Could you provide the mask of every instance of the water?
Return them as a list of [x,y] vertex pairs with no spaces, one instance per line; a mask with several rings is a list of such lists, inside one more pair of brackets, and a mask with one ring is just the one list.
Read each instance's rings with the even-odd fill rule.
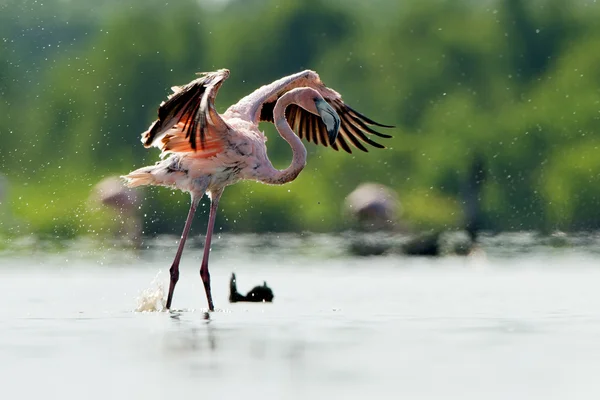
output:
[[[193,241],[185,251],[173,305],[179,312],[135,312],[141,296],[147,300],[166,288],[170,262],[175,250],[175,237],[151,241],[150,248],[139,252],[78,241],[61,245],[15,241],[0,254],[0,291],[4,299],[0,314],[0,371],[3,392],[11,398],[114,399],[126,398],[161,399],[167,398],[322,399],[338,398],[417,399],[457,398],[464,399],[597,399],[600,394],[597,372],[600,368],[600,273],[597,237],[569,237],[558,249],[528,234],[489,238],[475,257],[412,258],[395,255],[376,257],[353,257],[345,254],[345,238],[322,236],[249,237],[231,236],[217,239],[210,259],[216,310],[204,321],[205,298],[198,271],[202,249]],[[227,303],[230,272],[236,272],[242,294],[266,280],[276,296],[272,304]]]

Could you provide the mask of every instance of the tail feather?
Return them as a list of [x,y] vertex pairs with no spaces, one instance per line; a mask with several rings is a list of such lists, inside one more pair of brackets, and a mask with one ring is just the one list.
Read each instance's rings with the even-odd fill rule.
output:
[[172,156],[153,165],[143,167],[133,171],[128,174],[121,177],[125,182],[128,187],[134,187],[146,185],[164,186],[174,188],[185,191],[189,191],[193,186],[187,170],[181,167],[179,157]]
[[157,183],[156,176],[152,173],[154,169],[154,166],[149,166],[140,168],[125,175],[120,178],[124,179],[127,186],[132,188],[135,187],[147,185],[156,185]]

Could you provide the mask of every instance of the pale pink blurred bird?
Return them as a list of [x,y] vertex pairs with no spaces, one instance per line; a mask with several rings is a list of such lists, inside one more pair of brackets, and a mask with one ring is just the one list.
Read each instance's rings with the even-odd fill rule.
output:
[[[214,72],[200,73],[200,77],[184,86],[171,88],[174,92],[158,109],[158,118],[141,137],[145,147],[155,146],[162,150],[161,160],[154,165],[138,169],[123,177],[130,187],[145,185],[162,185],[191,193],[191,204],[175,257],[170,270],[170,285],[166,305],[170,309],[175,286],[179,277],[179,263],[197,205],[206,192],[211,200],[210,212],[200,273],[204,286],[210,311],[214,311],[208,266],[210,248],[218,203],[225,187],[241,180],[252,180],[275,185],[285,184],[295,179],[305,166],[307,152],[300,138],[351,153],[350,144],[363,151],[368,151],[363,142],[377,148],[385,148],[368,137],[372,135],[387,138],[392,137],[375,131],[369,126],[393,127],[377,123],[347,106],[338,93],[324,85],[315,72],[308,70],[282,78],[268,85],[263,86],[230,107],[221,116],[215,109],[214,100],[220,86],[229,77],[229,70],[223,69]],[[279,133],[291,146],[294,156],[289,167],[278,171],[267,158],[266,137],[258,128],[261,121],[274,123]]]
[[95,185],[90,196],[90,200],[103,205],[117,212],[119,224],[121,228],[119,233],[131,243],[135,247],[139,247],[141,243],[142,226],[140,214],[140,208],[141,202],[140,193],[134,189],[129,188],[124,185],[122,179],[116,176],[107,176]]

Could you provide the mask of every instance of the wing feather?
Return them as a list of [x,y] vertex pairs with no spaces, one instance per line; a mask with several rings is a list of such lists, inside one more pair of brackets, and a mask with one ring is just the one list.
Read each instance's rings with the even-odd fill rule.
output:
[[200,77],[185,85],[172,87],[173,93],[158,107],[158,117],[142,135],[142,141],[145,147],[157,146],[164,152],[200,152],[199,156],[213,155],[222,148],[222,139],[229,129],[227,125],[215,110],[214,101],[221,84],[229,77],[229,70],[222,69],[214,72],[200,73]]
[[[357,127],[346,120],[342,120],[341,124],[344,130],[351,136],[360,138],[364,142],[374,147],[379,148],[383,148],[382,145],[372,140],[361,130],[356,128]],[[366,149],[362,151],[367,151]]]
[[306,129],[305,129],[307,121],[307,119],[301,117],[299,120],[299,125],[297,133],[298,134],[300,138],[304,138],[308,140],[308,139],[305,134]]
[[321,139],[321,144],[326,147],[329,146],[329,136],[327,133],[327,129],[324,124],[317,124],[317,129],[319,132],[319,136]]
[[307,119],[308,121],[306,135],[308,139],[309,143],[311,141],[315,143],[316,144],[318,144],[318,141],[316,140],[315,131],[316,124],[314,120],[315,120],[314,116],[312,115]]
[[337,112],[341,120],[341,128],[335,142],[330,143],[327,133],[327,129],[320,117],[294,104],[287,107],[286,118],[291,127],[301,139],[323,146],[330,146],[335,150],[341,148],[348,153],[352,153],[351,146],[367,153],[367,148],[364,144],[377,148],[384,148],[384,146],[370,138],[371,134],[384,139],[392,136],[375,131],[371,126],[386,128],[393,128],[393,126],[381,124],[365,116],[344,103],[340,94],[324,85],[317,74],[313,71],[307,70],[278,80],[257,90],[229,108],[226,113],[233,113],[252,120],[257,124],[261,121],[273,122],[273,111],[277,100],[287,92],[298,87],[310,87],[318,91],[322,96]]
[[[341,129],[340,133],[344,135],[344,137],[348,138],[351,143],[356,147],[361,150],[365,152],[369,152],[368,151],[361,142],[357,139],[356,134],[352,129],[352,128],[347,125],[344,120],[341,120]],[[362,137],[360,138],[364,140]]]
[[344,139],[343,134],[339,134],[337,138],[336,142],[338,142],[343,149],[348,153],[352,153],[352,151]]

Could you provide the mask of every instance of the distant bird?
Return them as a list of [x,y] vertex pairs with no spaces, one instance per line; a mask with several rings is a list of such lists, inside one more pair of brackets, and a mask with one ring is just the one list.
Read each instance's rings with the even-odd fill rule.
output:
[[121,219],[125,236],[129,238],[134,244],[139,245],[141,240],[141,223],[139,215],[139,208],[141,201],[139,194],[135,189],[128,188],[118,176],[110,176],[103,179],[95,185],[90,196],[90,200],[101,204],[112,209],[118,213]]
[[401,246],[401,252],[406,255],[415,256],[440,256],[443,252],[441,238],[443,232],[439,231],[432,232],[427,232],[415,236]]
[[272,289],[268,287],[265,281],[262,286],[256,286],[245,295],[240,294],[237,290],[237,283],[236,276],[233,272],[230,281],[230,293],[229,300],[231,303],[240,302],[272,302],[274,297]]
[[128,213],[138,208],[140,204],[139,194],[134,190],[125,186],[119,178],[114,176],[110,176],[103,179],[94,186],[93,197],[104,205],[108,206],[116,210]]
[[481,204],[482,188],[486,178],[485,162],[481,154],[476,153],[470,163],[465,180],[463,181],[461,193],[464,213],[464,230],[467,234],[465,238],[451,238],[445,237],[444,232],[438,231],[429,232],[418,235],[402,245],[401,250],[405,255],[418,256],[437,256],[447,253],[452,253],[458,255],[468,255],[472,254],[478,250],[478,238],[482,225]]
[[381,255],[386,253],[392,245],[380,235],[373,235],[374,232],[394,232],[404,228],[400,222],[401,206],[397,195],[394,190],[382,184],[370,182],[365,182],[358,185],[345,199],[345,212],[352,217],[353,225],[357,232],[350,233],[349,242],[349,250],[353,255],[366,256]]
[[476,153],[470,163],[466,178],[462,185],[463,203],[465,221],[464,219],[465,230],[473,242],[477,241],[477,236],[483,225],[481,208],[482,198],[482,189],[487,177],[485,161],[482,154]]
[[[214,310],[211,291],[208,263],[211,241],[219,200],[225,187],[241,180],[252,180],[275,185],[284,184],[294,180],[305,166],[307,152],[300,138],[351,153],[350,145],[367,152],[364,143],[377,148],[385,147],[371,139],[369,134],[385,138],[391,137],[375,131],[370,126],[393,128],[375,122],[346,105],[338,93],[326,87],[315,72],[308,70],[285,77],[258,89],[230,107],[221,115],[216,111],[214,103],[217,92],[229,75],[229,70],[223,69],[213,72],[201,73],[200,77],[183,86],[172,88],[173,92],[158,108],[158,117],[141,136],[145,147],[155,146],[162,150],[163,159],[154,165],[138,169],[123,177],[131,187],[143,185],[162,185],[189,192],[191,196],[191,205],[175,258],[170,269],[170,283],[166,306],[170,309],[174,289],[179,277],[179,263],[195,211],[201,198],[206,192],[211,200],[210,212],[200,273],[204,286],[210,311]],[[280,135],[290,144],[293,154],[292,164],[284,170],[275,169],[267,156],[266,138],[257,124],[262,121],[274,123]]]
[[346,210],[352,214],[357,220],[361,229],[369,231],[376,230],[387,230],[392,229],[396,225],[398,216],[400,212],[400,205],[397,194],[391,189],[384,185],[375,183],[368,182],[361,184],[347,196],[345,200]]

